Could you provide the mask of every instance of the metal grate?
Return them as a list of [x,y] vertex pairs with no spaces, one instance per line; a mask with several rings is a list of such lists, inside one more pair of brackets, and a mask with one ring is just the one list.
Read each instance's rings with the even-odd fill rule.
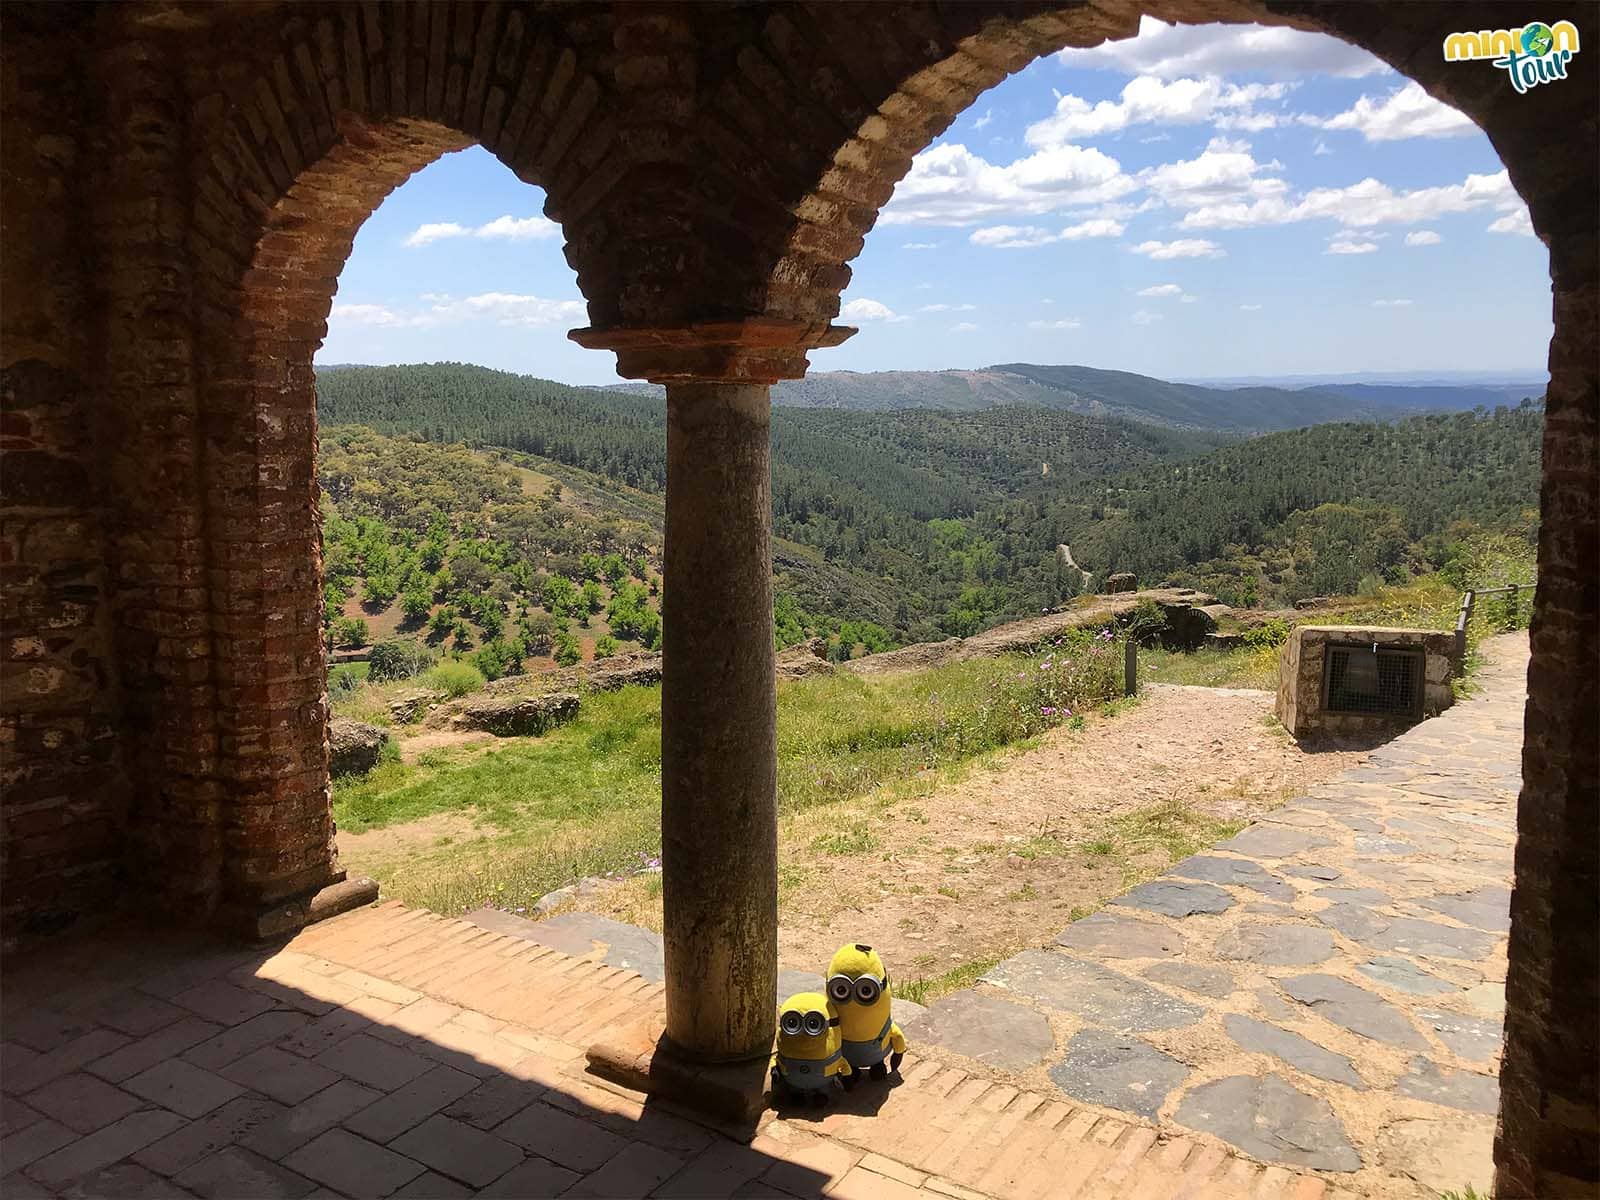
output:
[[1372,644],[1329,644],[1326,650],[1324,672],[1324,710],[1333,713],[1342,713],[1420,717],[1422,713],[1424,666],[1424,651],[1420,648],[1379,646]]

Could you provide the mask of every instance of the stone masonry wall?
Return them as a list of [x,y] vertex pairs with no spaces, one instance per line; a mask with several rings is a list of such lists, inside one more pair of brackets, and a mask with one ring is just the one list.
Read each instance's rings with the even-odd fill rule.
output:
[[74,32],[74,13],[42,14],[6,22],[0,57],[6,130],[0,141],[0,271],[0,343],[0,701],[0,873],[4,877],[0,933],[4,942],[49,933],[114,902],[123,880],[122,846],[127,798],[117,736],[121,714],[110,640],[101,494],[90,434],[96,390],[84,370],[90,347],[81,244],[86,149],[78,65],[60,43]]
[[1279,721],[1296,739],[1319,735],[1343,736],[1395,733],[1417,722],[1418,717],[1329,712],[1324,706],[1323,688],[1327,649],[1330,644],[1349,643],[1421,648],[1424,652],[1422,715],[1432,717],[1452,705],[1454,697],[1450,683],[1454,634],[1448,631],[1418,629],[1299,626],[1293,629],[1281,650],[1275,712]]

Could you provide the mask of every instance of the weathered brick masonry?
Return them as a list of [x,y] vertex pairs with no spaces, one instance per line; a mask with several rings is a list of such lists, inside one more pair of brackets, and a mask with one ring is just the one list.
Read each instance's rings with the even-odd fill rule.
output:
[[[1596,103],[1600,26],[1593,5],[1570,6],[1584,43],[1569,80],[1518,95],[1488,66],[1443,63],[1439,41],[1448,30],[1509,27],[1553,15],[1524,5],[1213,0],[951,3],[870,4],[10,4],[1,9],[4,413],[0,417],[0,576],[3,580],[4,931],[7,941],[34,939],[106,905],[266,934],[303,921],[311,895],[339,877],[328,804],[311,363],[354,232],[390,189],[442,153],[478,141],[547,195],[591,315],[583,344],[617,350],[621,373],[671,382],[759,384],[804,372],[807,351],[843,336],[829,325],[863,239],[912,159],[985,89],[1046,52],[1135,33],[1141,11],[1169,19],[1288,22],[1360,43],[1472,117],[1491,137],[1551,254],[1555,321],[1546,427],[1542,527],[1511,950],[1499,1162],[1502,1195],[1592,1195],[1597,1185],[1597,1072],[1600,719],[1597,330],[1600,325]],[[764,883],[736,891],[759,906]],[[718,393],[680,391],[686,407]]]

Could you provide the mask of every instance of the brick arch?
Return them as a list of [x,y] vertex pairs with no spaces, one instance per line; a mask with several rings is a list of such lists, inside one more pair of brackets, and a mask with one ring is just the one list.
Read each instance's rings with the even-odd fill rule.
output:
[[341,271],[360,226],[394,188],[442,155],[480,143],[523,179],[572,198],[578,214],[610,121],[595,114],[602,90],[567,34],[531,5],[277,6],[225,17],[231,46],[258,46],[254,53],[192,70],[187,89],[200,96],[188,132],[193,386],[199,469],[192,501],[194,570],[203,573],[209,613],[204,633],[207,679],[181,666],[162,681],[168,698],[181,698],[189,718],[178,727],[156,726],[147,740],[153,775],[172,776],[178,757],[187,760],[188,795],[136,809],[135,827],[146,830],[144,862],[160,877],[164,862],[183,861],[183,884],[166,897],[260,935],[299,924],[317,891],[340,880],[328,786],[326,671],[320,625],[322,599],[313,356],[321,344]]
[[[812,163],[811,184],[790,201],[794,220],[768,275],[765,315],[822,324],[836,314],[853,257],[912,160],[985,90],[1046,52],[1136,34],[1141,11],[1167,20],[1257,22],[1322,32],[1367,49],[1473,120],[1493,143],[1550,254],[1554,325],[1548,361],[1537,593],[1533,621],[1507,984],[1506,1034],[1496,1146],[1497,1196],[1591,1195],[1600,1172],[1595,1088],[1596,1012],[1600,1010],[1596,911],[1600,702],[1600,578],[1593,565],[1600,553],[1600,387],[1600,258],[1594,224],[1600,197],[1599,137],[1591,86],[1546,86],[1518,95],[1499,72],[1443,62],[1441,35],[1456,29],[1500,28],[1538,15],[1519,8],[1476,4],[1334,4],[1303,0],[1150,0],[1133,5],[1068,7],[1057,4],[894,10],[878,21],[871,11],[805,5],[804,34],[790,12],[772,16],[759,42],[781,92],[804,110],[802,79],[819,95],[847,80],[856,91],[830,114],[845,128]],[[1600,14],[1592,6],[1575,15],[1583,46],[1600,46]],[[1581,150],[1552,154],[1552,142]]]

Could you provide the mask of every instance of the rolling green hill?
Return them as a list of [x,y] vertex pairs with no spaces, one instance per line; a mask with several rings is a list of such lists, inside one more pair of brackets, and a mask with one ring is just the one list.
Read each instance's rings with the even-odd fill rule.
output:
[[[1057,548],[1070,543],[1074,558],[1097,576],[1130,569],[1147,581],[1191,582],[1236,603],[1273,602],[1405,576],[1439,564],[1468,524],[1529,536],[1536,507],[1541,408],[1530,402],[1518,408],[1315,426],[1250,438],[1013,403],[971,411],[777,409],[773,418],[775,572],[778,590],[801,615],[786,626],[836,629],[840,622],[863,619],[906,641],[967,633],[1059,603],[1083,585]],[[319,415],[325,423],[360,422],[389,434],[465,443],[539,476],[587,479],[593,519],[658,529],[664,473],[664,410],[659,398],[613,389],[576,388],[455,363],[392,368],[344,368],[319,374]],[[1093,383],[1110,405],[1162,404],[1169,414],[1198,419],[1214,390],[1093,371]],[[523,556],[533,571],[551,554],[565,556],[560,569],[616,529],[536,532]],[[1244,389],[1240,420],[1266,419],[1274,389]],[[1078,368],[1039,368],[1066,394]],[[380,496],[391,482],[376,474],[367,487]],[[417,493],[437,505],[450,486]]]
[[[1133,373],[1069,365],[1057,366],[1011,363],[974,370],[855,372],[813,372],[804,379],[780,382],[773,389],[774,403],[780,407],[839,409],[876,412],[912,408],[934,408],[970,412],[1015,405],[1051,408],[1092,416],[1113,417],[1170,427],[1245,435],[1340,421],[1393,419],[1428,412],[1448,412],[1512,404],[1542,393],[1538,386],[1430,383],[1423,385],[1332,383],[1300,387],[1254,385],[1238,387],[1169,382]],[[629,384],[607,389],[624,394],[660,395],[651,385]]]

